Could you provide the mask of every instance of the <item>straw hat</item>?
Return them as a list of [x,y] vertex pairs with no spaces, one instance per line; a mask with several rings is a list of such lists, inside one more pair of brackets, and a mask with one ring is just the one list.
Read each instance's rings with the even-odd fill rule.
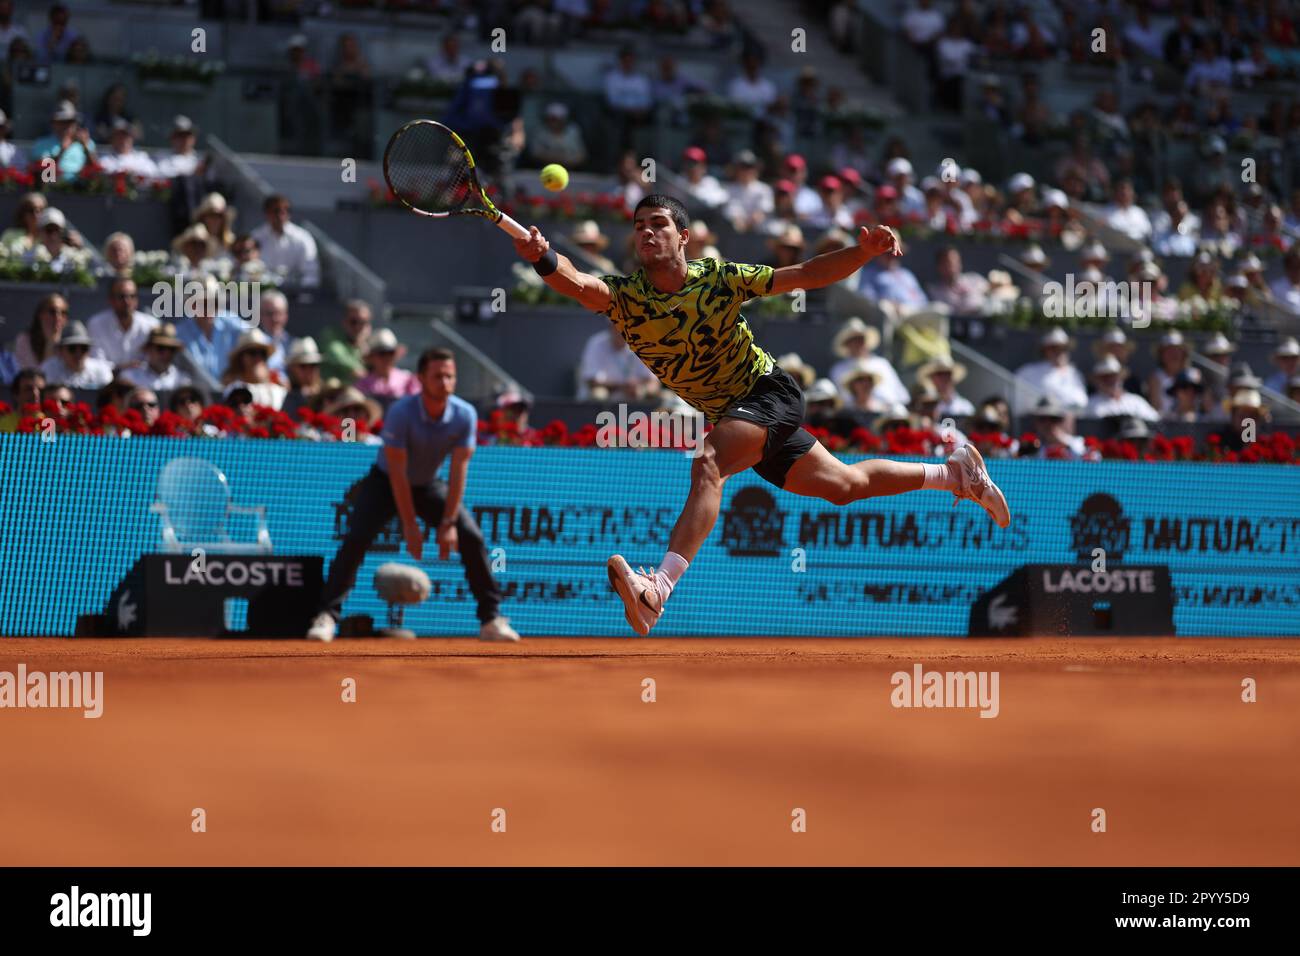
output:
[[1045,395],[1033,406],[1032,415],[1037,418],[1042,418],[1062,420],[1066,418],[1067,413],[1063,406],[1055,399],[1049,395]]
[[1295,357],[1300,356],[1300,342],[1294,337],[1288,337],[1277,346],[1272,353],[1272,358],[1275,360],[1281,358]]
[[192,215],[191,221],[195,223],[200,222],[204,216],[211,214],[224,216],[228,225],[236,218],[237,210],[229,206],[224,196],[216,191],[205,196]]
[[162,323],[150,332],[145,343],[146,348],[158,346],[178,349],[183,348],[183,344],[177,336],[175,325],[171,323]]
[[882,431],[886,426],[896,424],[911,425],[911,416],[906,406],[898,403],[893,403],[875,421],[874,425],[878,431]]
[[389,328],[381,328],[372,333],[368,338],[364,356],[369,357],[373,354],[379,352],[390,352],[395,353],[399,351],[400,345],[395,333]]
[[791,352],[776,358],[776,365],[800,381],[802,389],[809,389],[814,383],[816,379],[816,374],[814,369],[802,360],[798,354]]
[[1185,338],[1179,330],[1171,330],[1163,335],[1153,346],[1152,351],[1154,355],[1158,358],[1163,351],[1167,348],[1180,348],[1186,352],[1190,350]]
[[1125,376],[1127,370],[1114,355],[1106,355],[1097,362],[1094,366],[1091,373],[1094,379],[1109,375]]
[[694,220],[689,225],[689,233],[692,240],[707,245],[716,243],[717,239],[717,235],[713,232],[705,221],[701,220]]
[[848,319],[836,333],[832,341],[832,347],[835,354],[842,357],[848,357],[849,353],[845,347],[847,342],[856,337],[861,337],[865,339],[867,351],[872,352],[877,348],[880,342],[880,332],[873,327],[868,325],[859,317],[854,316]]
[[242,334],[229,354],[228,359],[229,364],[234,365],[241,354],[248,351],[262,351],[267,358],[274,352],[274,345],[271,339],[259,329],[254,328]]
[[918,380],[933,387],[932,376],[937,373],[946,371],[951,373],[954,385],[964,381],[968,373],[967,367],[963,363],[953,361],[949,356],[938,356],[925,363],[918,368],[916,374]]
[[989,289],[987,293],[988,298],[993,301],[1014,301],[1020,297],[1020,291],[1012,279],[1010,273],[1005,270],[993,269],[988,274]]
[[1262,413],[1265,407],[1260,393],[1257,389],[1236,389],[1229,398],[1224,400],[1224,408],[1230,411],[1243,408]]
[[850,391],[851,384],[855,381],[865,377],[870,379],[874,385],[879,381],[879,377],[866,359],[859,359],[841,374],[837,383],[840,388],[846,393]]
[[609,243],[609,238],[604,235],[596,221],[588,219],[579,223],[570,235],[570,239],[576,244],[583,245],[594,245],[603,250]]
[[804,393],[805,403],[810,404],[824,402],[831,402],[837,409],[843,404],[839,391],[831,380],[823,377],[816,380]]
[[790,248],[802,249],[805,244],[803,232],[798,225],[792,223],[785,226],[770,242],[771,246],[775,248],[785,247]]
[[314,338],[308,336],[294,340],[291,345],[286,358],[286,365],[321,365],[323,357]]
[[1032,244],[1021,253],[1020,260],[1024,265],[1044,267],[1049,264],[1050,260],[1040,246],[1036,244]]
[[1136,345],[1126,334],[1123,329],[1114,328],[1109,330],[1092,344],[1092,350],[1098,358],[1110,353],[1109,348],[1113,346],[1122,346],[1122,352],[1121,361],[1127,360],[1136,349]]
[[367,422],[372,423],[382,416],[382,410],[378,403],[353,386],[348,386],[341,391],[328,405],[325,410],[328,415],[338,417],[341,412],[355,406],[365,407],[367,413]]
[[1039,345],[1040,351],[1049,347],[1064,347],[1068,349],[1073,349],[1076,341],[1062,328],[1058,326],[1051,329],[1040,338]]
[[210,244],[211,236],[203,223],[195,222],[185,229],[172,243],[173,249],[180,252],[190,243],[201,243],[206,247]]
[[1233,354],[1236,350],[1236,346],[1232,344],[1222,332],[1216,332],[1201,347],[1202,354],[1213,357]]

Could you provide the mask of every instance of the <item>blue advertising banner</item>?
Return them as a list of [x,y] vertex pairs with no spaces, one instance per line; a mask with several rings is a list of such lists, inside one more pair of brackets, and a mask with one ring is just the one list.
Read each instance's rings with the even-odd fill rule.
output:
[[[1016,569],[1026,564],[1092,565],[1100,548],[1108,566],[1168,566],[1173,586],[1175,628],[1181,636],[1300,635],[1300,471],[1290,466],[1010,460],[989,462],[1012,507],[1012,525],[999,531],[974,504],[929,491],[841,506],[786,494],[748,472],[728,480],[718,526],[679,585],[655,634],[693,636],[965,636],[972,602]],[[180,549],[257,549],[261,505],[271,554],[321,556],[329,564],[348,525],[349,494],[377,457],[374,446],[262,440],[128,439],[0,435],[0,635],[72,635],[79,615],[103,612],[113,589],[142,554],[163,552],[168,530]],[[502,611],[526,635],[631,635],[605,575],[604,560],[615,551],[647,567],[660,561],[689,484],[690,460],[678,452],[656,450],[485,447],[473,459],[466,502],[481,526],[505,598]],[[458,559],[440,563],[430,542],[423,565],[435,584],[429,601],[406,610],[405,624],[424,636],[474,634],[478,624]],[[395,524],[377,540],[344,611],[385,621],[386,610],[369,583],[378,564],[408,558]],[[186,457],[185,481],[160,481],[165,465]]]

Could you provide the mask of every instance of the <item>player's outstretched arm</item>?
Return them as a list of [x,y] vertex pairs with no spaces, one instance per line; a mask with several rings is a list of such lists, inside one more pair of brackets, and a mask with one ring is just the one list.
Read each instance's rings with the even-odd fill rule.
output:
[[[601,279],[578,270],[565,255],[555,254],[557,262],[555,270],[543,276],[543,280],[550,288],[577,301],[586,308],[596,312],[604,312],[609,306],[611,299],[609,288]],[[529,228],[529,237],[515,241],[515,247],[521,258],[530,263],[536,263],[550,252],[549,242],[535,226]]]
[[869,229],[861,226],[855,245],[816,256],[801,263],[774,270],[770,295],[786,294],[796,289],[816,289],[838,282],[851,275],[876,256],[884,254],[902,255],[898,235],[890,227],[879,225]]

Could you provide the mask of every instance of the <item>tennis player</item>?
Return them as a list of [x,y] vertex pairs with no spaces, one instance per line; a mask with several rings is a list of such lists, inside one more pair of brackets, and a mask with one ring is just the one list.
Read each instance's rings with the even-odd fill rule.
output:
[[800,386],[757,344],[740,310],[748,299],[822,287],[843,280],[879,254],[901,255],[898,237],[889,227],[860,228],[855,245],[782,268],[724,262],[711,258],[686,260],[689,217],[680,201],[657,193],[640,199],[634,211],[635,254],[642,267],[630,276],[588,276],[554,251],[535,225],[514,244],[520,257],[532,264],[550,288],[611,319],[631,348],[667,387],[714,424],[692,466],[690,492],[657,571],[634,571],[620,554],[608,558],[608,575],[624,604],[628,624],[643,636],[660,621],[667,599],[712,530],[720,510],[723,485],[728,477],[751,467],[765,480],[788,491],[842,505],[867,498],[930,489],[977,502],[999,527],[1008,527],[1010,516],[1005,497],[989,477],[978,450],[963,444],[942,465],[874,459],[847,465],[836,458],[803,428],[804,402]]

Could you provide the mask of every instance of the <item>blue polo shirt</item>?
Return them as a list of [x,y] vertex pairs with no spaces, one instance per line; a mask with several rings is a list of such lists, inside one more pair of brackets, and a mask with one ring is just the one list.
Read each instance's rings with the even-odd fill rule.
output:
[[[404,449],[407,453],[407,479],[413,487],[426,486],[432,482],[447,455],[455,448],[475,449],[477,434],[477,412],[471,404],[454,395],[450,396],[443,414],[437,420],[429,416],[420,393],[398,399],[390,405],[384,418],[381,436],[385,447]],[[378,467],[387,475],[388,466],[383,446],[378,451]]]

